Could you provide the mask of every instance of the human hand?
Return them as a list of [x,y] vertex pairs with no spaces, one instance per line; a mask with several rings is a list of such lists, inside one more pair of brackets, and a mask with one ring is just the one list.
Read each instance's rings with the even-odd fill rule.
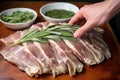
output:
[[70,21],[69,23],[72,24],[76,24],[80,23],[83,18],[87,19],[86,20],[86,23],[82,26],[74,33],[74,37],[76,38],[81,36],[86,32],[92,28],[95,27],[103,25],[103,24],[111,19],[115,14],[115,11],[113,14],[114,4],[113,5],[111,1],[114,1],[112,0],[107,0],[109,1],[105,1],[89,5],[86,5],[82,7],[78,13],[74,16],[73,17]]

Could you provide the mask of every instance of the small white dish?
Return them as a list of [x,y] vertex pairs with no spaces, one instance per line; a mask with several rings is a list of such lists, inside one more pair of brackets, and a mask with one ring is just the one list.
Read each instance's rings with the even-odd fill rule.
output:
[[23,29],[29,27],[33,24],[37,17],[37,15],[36,11],[32,10],[34,9],[26,8],[13,8],[5,10],[0,13],[0,16],[3,14],[10,15],[14,12],[17,11],[25,11],[32,12],[34,14],[34,18],[32,20],[22,23],[9,23],[4,21],[0,18],[0,21],[5,25],[7,25],[5,26],[11,29],[16,30]]
[[[43,5],[40,9],[40,13],[43,17],[43,18],[49,22],[66,22],[70,20],[71,18],[58,19],[49,17],[45,15],[46,12],[51,10],[58,9],[62,9],[74,12],[76,14],[79,10],[79,8],[75,5],[70,3],[64,2],[53,2],[55,3],[50,3]],[[64,15],[64,14],[63,13],[63,15]]]

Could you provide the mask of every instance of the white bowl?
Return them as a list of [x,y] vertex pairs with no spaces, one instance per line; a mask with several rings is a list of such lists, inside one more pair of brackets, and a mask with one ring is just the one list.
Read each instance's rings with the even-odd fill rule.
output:
[[34,18],[30,21],[29,21],[22,23],[12,23],[4,22],[3,19],[2,21],[0,17],[0,20],[4,25],[7,25],[5,26],[11,29],[16,30],[17,30],[26,28],[31,26],[34,22],[37,17],[37,15],[36,11],[32,10],[34,9],[26,8],[13,8],[5,10],[0,13],[0,16],[3,14],[5,14],[9,15],[16,11],[25,11],[32,12],[34,14]]
[[[46,20],[50,22],[66,22],[70,20],[71,18],[58,19],[49,17],[44,15],[46,14],[45,13],[48,11],[56,9],[62,9],[74,12],[76,14],[79,10],[79,8],[77,6],[70,3],[62,2],[53,2],[55,3],[50,3],[43,5],[40,9],[40,13],[44,18]],[[63,13],[63,15],[64,15],[64,14]]]

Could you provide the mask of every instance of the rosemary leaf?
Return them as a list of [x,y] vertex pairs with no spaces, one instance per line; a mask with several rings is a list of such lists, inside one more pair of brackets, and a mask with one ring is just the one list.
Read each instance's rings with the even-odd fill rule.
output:
[[40,38],[39,37],[38,42],[44,43],[47,43],[49,41],[47,39]]
[[77,40],[73,37],[72,37],[60,36],[61,39],[65,39],[71,41],[75,41]]
[[50,28],[57,26],[54,24],[52,25],[47,26],[44,30]]
[[54,31],[48,31],[52,34],[57,35],[63,35],[61,33],[57,31],[58,32]]
[[75,25],[72,27],[72,31],[76,31],[79,27],[80,26]]
[[30,37],[34,34],[40,30],[36,30],[30,31],[32,30],[28,31],[29,32],[25,33],[23,37]]
[[67,27],[63,27],[65,28],[61,28],[61,30],[71,31],[71,28]]
[[62,26],[55,26],[50,28],[46,29],[49,31],[55,30],[61,27]]
[[59,30],[59,32],[60,32],[62,36],[71,36],[72,38],[73,34],[71,32],[62,30]]
[[51,39],[57,41],[61,41],[61,38],[59,36],[55,35],[48,35],[50,36],[46,36],[43,38]]
[[33,37],[38,38],[51,34],[47,31],[43,31],[45,30],[41,31],[39,29],[39,31],[28,37]]

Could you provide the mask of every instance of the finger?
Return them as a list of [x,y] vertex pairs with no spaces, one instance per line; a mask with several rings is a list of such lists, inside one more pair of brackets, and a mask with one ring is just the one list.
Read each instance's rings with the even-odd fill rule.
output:
[[79,11],[76,15],[75,14],[69,22],[69,24],[74,24],[81,20],[83,17],[81,12]]
[[86,22],[85,24],[76,31],[75,30],[74,37],[76,38],[80,37],[93,27],[93,26],[90,22]]

